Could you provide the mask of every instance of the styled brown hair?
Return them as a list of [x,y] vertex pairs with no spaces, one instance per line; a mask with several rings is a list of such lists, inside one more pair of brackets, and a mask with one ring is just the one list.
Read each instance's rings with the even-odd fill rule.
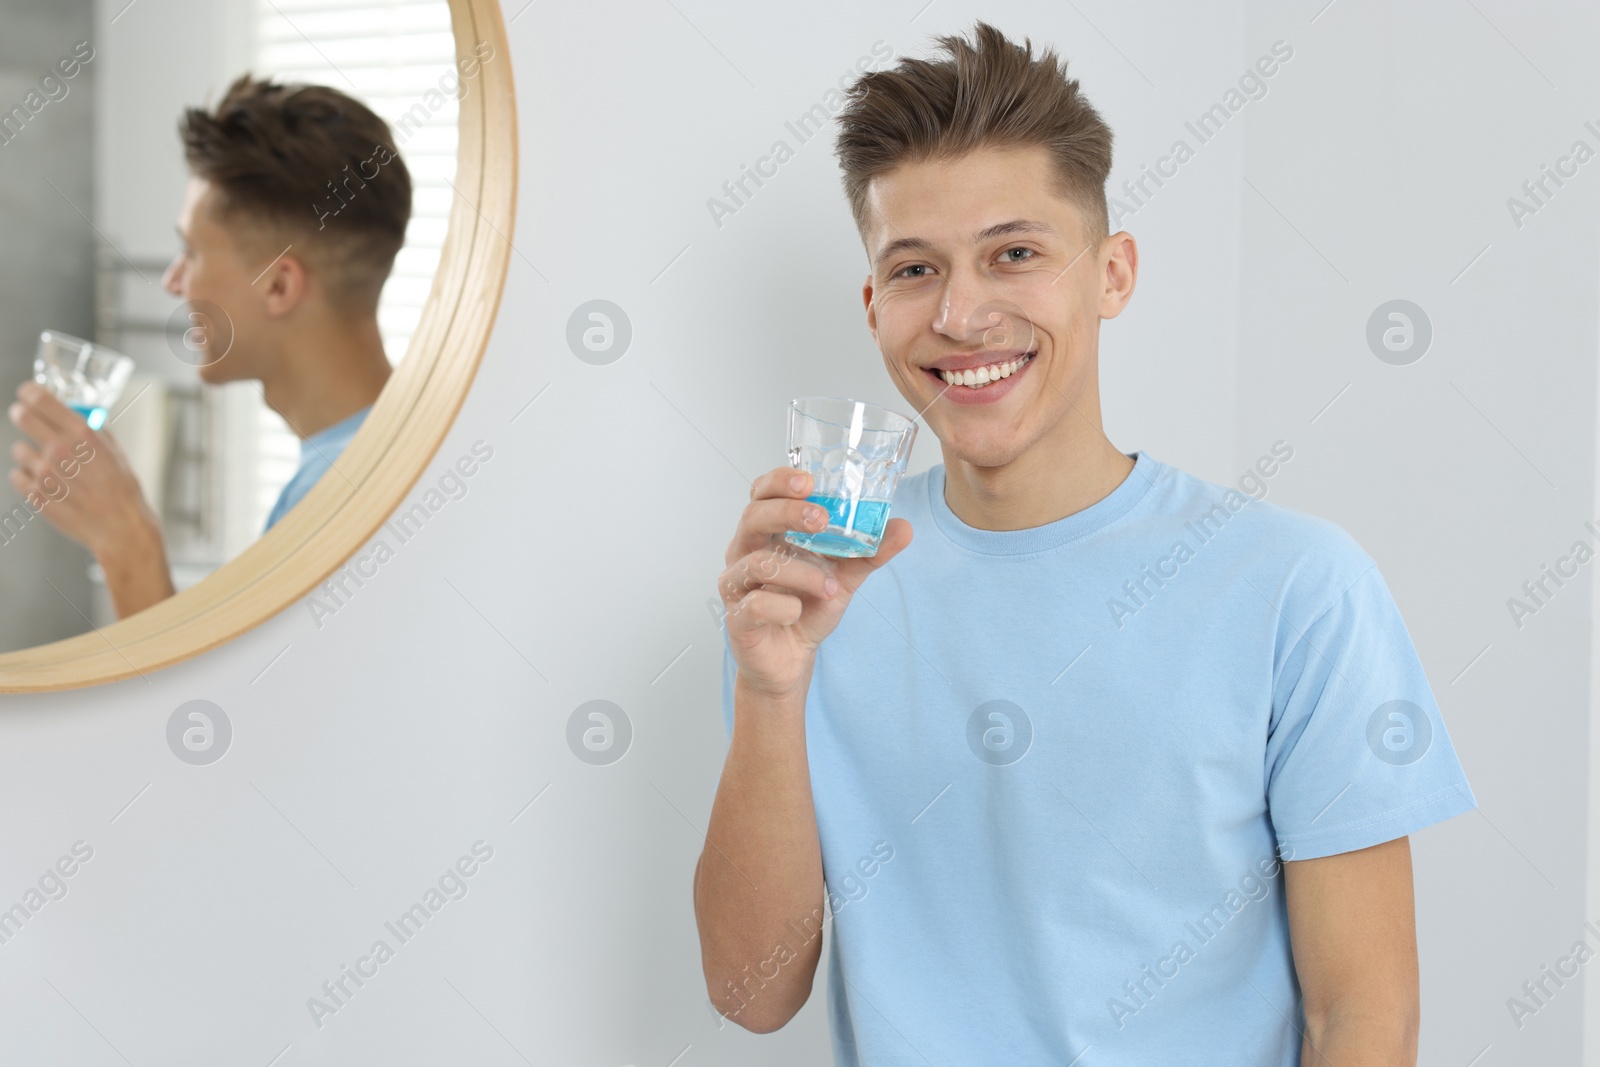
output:
[[868,187],[871,180],[905,162],[955,159],[977,148],[1042,147],[1049,151],[1056,179],[1056,191],[1081,209],[1086,240],[1097,240],[1110,233],[1105,188],[1112,161],[1112,131],[1080,91],[1078,80],[1065,77],[1066,62],[1048,47],[1034,59],[1030,38],[1020,47],[990,24],[977,21],[972,44],[958,35],[933,38],[949,57],[935,61],[905,57],[892,68],[864,73],[846,90],[847,102],[839,116],[836,155],[842,168],[844,189],[858,230],[865,240],[869,218]]
[[412,178],[392,143],[390,127],[368,107],[338,90],[318,85],[276,83],[246,74],[234,81],[213,109],[189,108],[178,124],[189,169],[217,189],[222,216],[251,230],[267,226],[290,239],[329,292],[331,301],[348,311],[371,313],[404,239],[412,205]]

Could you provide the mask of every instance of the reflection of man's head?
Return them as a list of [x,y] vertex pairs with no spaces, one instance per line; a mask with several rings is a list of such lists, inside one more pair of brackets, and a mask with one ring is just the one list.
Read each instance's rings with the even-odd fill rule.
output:
[[411,210],[412,182],[385,122],[363,104],[334,89],[316,85],[279,84],[245,75],[236,80],[214,109],[188,108],[179,125],[191,177],[177,224],[183,246],[164,275],[167,290],[188,300],[192,326],[182,342],[194,351],[201,378],[212,383],[271,375],[282,353],[294,350],[295,338],[314,333],[332,337],[372,328],[380,293],[403,241]]

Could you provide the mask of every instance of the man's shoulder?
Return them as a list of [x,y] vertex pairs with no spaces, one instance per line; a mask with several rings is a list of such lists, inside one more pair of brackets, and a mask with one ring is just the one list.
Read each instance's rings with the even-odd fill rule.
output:
[[1159,511],[1196,537],[1225,539],[1235,553],[1260,562],[1285,575],[1318,578],[1317,585],[1343,589],[1376,564],[1349,531],[1331,519],[1270,499],[1273,489],[1268,480],[1245,477],[1237,484],[1220,484],[1168,465],[1169,474],[1160,485],[1166,498]]
[[313,435],[309,438],[319,444],[330,444],[340,448],[347,444],[364,422],[365,418],[371,413],[373,405],[370,404],[336,423]]
[[269,529],[311,489],[329,470],[342,453],[371,410],[369,405],[338,423],[317,432],[302,440],[299,464],[289,480],[283,487],[268,517],[263,532]]

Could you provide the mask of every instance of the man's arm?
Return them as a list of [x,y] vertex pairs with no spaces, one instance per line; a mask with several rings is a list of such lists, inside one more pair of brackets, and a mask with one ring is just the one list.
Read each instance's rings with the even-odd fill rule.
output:
[[118,618],[125,618],[174,595],[175,591],[159,525],[153,523],[129,532],[128,538],[116,547],[98,550],[96,556],[105,574],[106,584]]
[[1411,860],[1407,836],[1361,850],[1284,863],[1285,891],[1294,963],[1304,999],[1306,1025],[1301,1061],[1309,1067],[1416,1067],[1420,1005]]
[[805,688],[781,703],[746,686],[741,678],[734,687],[735,725],[695,876],[694,902],[708,994],[719,1011],[752,1032],[764,1033],[779,1029],[797,1013],[809,997],[822,943],[824,881],[804,733]]

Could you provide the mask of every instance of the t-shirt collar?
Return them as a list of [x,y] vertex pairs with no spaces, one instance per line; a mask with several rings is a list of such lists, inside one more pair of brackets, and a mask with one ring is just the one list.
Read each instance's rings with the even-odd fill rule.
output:
[[986,530],[970,526],[955,515],[945,500],[945,466],[941,463],[930,469],[926,484],[928,496],[927,505],[937,527],[950,541],[982,555],[1011,556],[1050,550],[1082,537],[1119,518],[1142,499],[1163,471],[1165,465],[1142,451],[1130,455],[1136,464],[1121,483],[1102,499],[1072,514],[1044,525],[1016,530]]

